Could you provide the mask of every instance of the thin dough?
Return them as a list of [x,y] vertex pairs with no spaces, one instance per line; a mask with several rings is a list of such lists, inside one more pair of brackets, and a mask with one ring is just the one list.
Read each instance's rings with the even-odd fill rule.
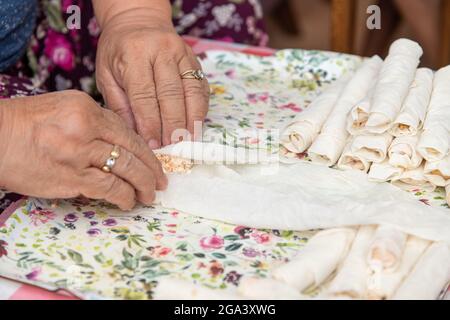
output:
[[373,274],[369,282],[368,291],[368,299],[381,300],[390,299],[401,284],[403,280],[407,277],[423,253],[430,244],[430,241],[425,240],[413,236],[409,236],[406,242],[404,253],[401,258],[400,264],[397,270],[393,272],[384,270]]
[[441,160],[448,154],[450,147],[450,66],[441,69],[436,72],[433,83],[433,89],[426,119],[425,118],[424,129],[418,144],[418,150],[425,159],[431,162]]
[[366,97],[371,87],[373,79],[377,77],[379,71],[383,60],[379,56],[374,56],[365,61],[345,87],[333,110],[322,128],[321,132],[308,151],[308,153],[313,162],[324,164],[328,166],[333,166],[338,160],[347,142],[349,135],[346,128],[347,122],[347,114],[357,103]]
[[380,225],[376,230],[369,252],[368,259],[368,263],[372,270],[383,270],[394,271],[399,265],[402,258],[407,238],[407,234],[397,229],[397,228],[386,225]]
[[411,272],[393,296],[392,300],[435,300],[439,295],[442,289],[450,280],[450,252],[449,245],[445,243],[439,242],[437,243],[433,243],[424,253]]
[[445,158],[439,161],[431,162],[426,161],[424,169],[424,176],[432,183],[437,186],[444,187],[450,183],[450,155]]
[[359,155],[351,151],[351,147],[353,140],[348,143],[343,152],[338,162],[337,167],[342,170],[357,170],[362,171],[366,173],[368,172],[372,163]]
[[403,168],[409,170],[418,168],[421,164],[423,159],[421,155],[417,152],[416,147],[418,142],[419,136],[401,136],[394,139],[391,144],[388,150],[389,162],[392,166],[397,167]]
[[399,115],[397,117],[390,129],[390,133],[396,137],[405,136],[413,136],[418,134],[420,129],[422,129],[429,103],[433,86],[433,79],[434,75],[432,70],[427,68],[419,68],[416,72],[414,81],[410,88]]
[[395,120],[402,107],[404,101],[408,94],[411,85],[415,77],[416,70],[420,62],[423,51],[419,44],[413,41],[406,39],[399,39],[392,43],[389,53],[384,62],[379,75],[372,101],[371,110],[366,125],[366,129],[372,133],[383,133],[387,131]]
[[388,149],[392,141],[393,137],[388,133],[383,133],[385,134],[377,135],[370,134],[364,135],[359,135],[355,137],[351,146],[351,150],[354,154],[374,163],[382,163],[386,158]]
[[326,295],[333,297],[345,297],[353,299],[364,299],[367,291],[367,286],[370,273],[369,272],[369,267],[367,263],[367,259],[370,243],[374,235],[375,230],[375,226],[361,226],[358,231],[349,252],[342,265],[339,269],[335,278],[331,282],[329,286],[326,290]]
[[350,228],[337,228],[319,232],[310,239],[304,248],[300,250],[297,256],[287,263],[280,266],[273,271],[272,275],[275,279],[294,287],[300,292],[310,287],[317,287],[332,273],[346,256],[356,233],[354,229]]
[[309,105],[304,111],[297,115],[293,122],[284,130],[281,136],[281,142],[284,147],[295,154],[302,153],[308,149],[319,134],[322,127],[332,110],[348,81],[349,77],[347,76],[332,84]]

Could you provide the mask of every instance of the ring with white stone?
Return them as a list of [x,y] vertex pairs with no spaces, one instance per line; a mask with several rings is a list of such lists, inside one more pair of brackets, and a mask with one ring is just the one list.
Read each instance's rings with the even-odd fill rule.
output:
[[181,76],[182,79],[191,79],[200,80],[198,81],[204,80],[206,76],[205,75],[203,71],[199,69],[195,70],[188,70],[182,73]]
[[115,145],[113,148],[113,149],[110,154],[110,156],[105,162],[104,166],[102,167],[102,171],[104,171],[106,173],[110,173],[115,165],[116,164],[116,160],[120,157],[120,152],[119,147]]

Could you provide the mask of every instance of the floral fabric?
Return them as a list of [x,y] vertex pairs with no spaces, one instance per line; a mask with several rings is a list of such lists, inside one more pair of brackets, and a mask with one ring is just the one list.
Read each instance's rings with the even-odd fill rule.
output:
[[[260,230],[207,220],[159,206],[141,206],[130,212],[125,213],[104,202],[81,199],[63,201],[55,209],[47,201],[30,198],[18,206],[0,228],[0,275],[55,290],[61,287],[85,299],[151,299],[153,290],[161,277],[177,277],[212,288],[221,289],[237,285],[243,275],[266,276],[271,269],[293,257],[316,231],[299,232],[272,230]],[[205,137],[227,144],[266,148],[273,145],[273,137],[269,136],[261,140],[254,140],[252,128],[271,129],[282,128],[320,92],[323,84],[358,66],[360,58],[348,55],[302,50],[285,50],[265,58],[223,51],[211,51],[201,56],[203,66],[209,77],[212,89],[211,109],[204,127]],[[430,205],[446,206],[442,189],[432,193],[418,189],[414,191],[418,199]]]

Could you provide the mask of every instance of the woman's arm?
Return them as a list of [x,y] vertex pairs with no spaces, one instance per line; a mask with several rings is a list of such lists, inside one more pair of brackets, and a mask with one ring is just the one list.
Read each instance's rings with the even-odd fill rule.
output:
[[157,16],[171,22],[171,6],[169,0],[110,0],[106,1],[104,0],[93,0],[93,2],[96,18],[99,25],[102,28],[116,16],[126,13],[139,13],[135,16],[139,16],[147,14]]

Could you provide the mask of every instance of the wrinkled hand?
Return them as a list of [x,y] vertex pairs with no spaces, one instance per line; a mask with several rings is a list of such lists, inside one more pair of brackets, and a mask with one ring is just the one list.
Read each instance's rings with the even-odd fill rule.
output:
[[122,117],[130,127],[136,130],[153,149],[171,143],[171,133],[177,129],[188,129],[192,135],[195,121],[203,121],[208,109],[209,89],[207,80],[181,79],[180,74],[186,70],[201,69],[199,62],[192,51],[176,33],[171,21],[167,21],[151,12],[146,12],[144,9],[138,12],[134,11],[118,15],[110,20],[103,28],[99,43],[97,55],[97,85],[105,100],[108,107]]
[[[127,126],[121,118],[111,111],[101,108],[86,94],[74,90],[38,96],[0,101],[0,151],[0,185],[8,190],[31,196],[50,198],[70,198],[82,195],[95,199],[103,199],[117,205],[122,209],[127,210],[133,208],[136,200],[150,205],[154,199],[156,189],[165,189],[167,181],[159,163],[143,139]],[[121,154],[110,174],[100,170],[111,153],[113,145],[119,145]]]

